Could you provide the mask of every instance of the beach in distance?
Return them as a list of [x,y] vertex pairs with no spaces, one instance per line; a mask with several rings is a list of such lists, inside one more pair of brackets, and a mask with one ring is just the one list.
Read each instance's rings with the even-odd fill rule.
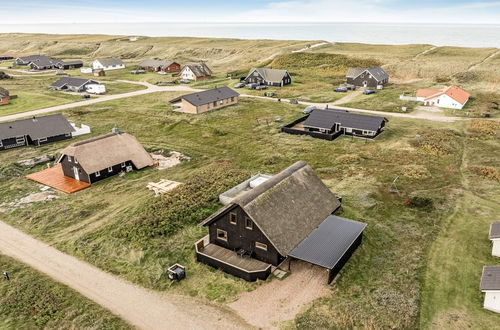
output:
[[371,23],[173,23],[149,22],[147,23],[98,23],[86,24],[80,23],[60,24],[0,24],[0,33],[13,33],[17,32],[30,33],[42,33],[87,34],[101,34],[106,30],[106,34],[121,35],[133,35],[157,37],[162,36],[203,37],[257,39],[298,40],[323,40],[331,42],[344,42],[382,44],[430,44],[438,46],[487,47],[500,47],[500,24],[433,24]]

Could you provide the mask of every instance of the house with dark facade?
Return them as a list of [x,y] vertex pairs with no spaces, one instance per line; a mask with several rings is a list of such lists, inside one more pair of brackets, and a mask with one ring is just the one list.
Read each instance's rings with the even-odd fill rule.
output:
[[0,87],[0,106],[3,105],[9,104],[10,102],[10,93],[7,89]]
[[90,85],[100,85],[99,82],[94,80],[85,78],[67,77],[62,77],[51,85],[51,88],[58,91],[63,91],[82,92],[86,91]]
[[282,127],[282,132],[299,135],[308,135],[317,138],[332,140],[342,135],[347,135],[364,138],[374,138],[384,131],[385,125],[388,121],[385,117],[353,113],[344,110],[334,109],[314,109],[311,113],[289,124]]
[[211,69],[203,62],[199,62],[201,63],[189,63],[184,66],[181,71],[178,75],[181,79],[188,80],[195,80],[193,81],[200,80],[210,78],[211,78],[212,74],[213,74]]
[[362,87],[379,88],[388,83],[389,81],[389,76],[382,67],[378,67],[366,68],[349,68],[346,77],[347,84]]
[[239,93],[226,86],[213,89],[189,94],[178,97],[169,102],[178,108],[176,111],[194,114],[199,114],[210,111],[233,105],[238,103]]
[[28,66],[33,70],[42,70],[59,69],[61,70],[78,68],[83,67],[83,62],[79,60],[71,61],[65,61],[57,59],[42,55],[34,55],[30,56],[22,57],[17,58],[14,62],[15,65]]
[[80,181],[91,184],[111,176],[124,172],[128,172],[141,169],[154,164],[153,159],[134,136],[114,129],[113,133],[108,134],[81,141],[74,143],[62,150],[61,155],[58,160],[61,165],[64,176]]
[[300,261],[312,264],[328,271],[327,283],[330,283],[361,242],[365,224],[331,215],[341,206],[339,200],[326,186],[305,162],[300,161],[233,199],[199,225],[208,227],[208,235],[195,243],[197,260],[249,281],[262,280],[266,279],[273,269],[287,264],[290,270],[291,262]]
[[38,146],[53,142],[61,141],[72,138],[72,133],[75,129],[62,114],[55,114],[41,117],[36,117],[9,122],[0,123],[0,150],[6,150],[29,145]]
[[263,67],[264,68],[255,68],[250,71],[244,80],[246,84],[252,83],[256,83],[260,85],[266,85],[271,86],[282,87],[292,83],[291,77],[287,70],[283,70],[267,68]]
[[143,61],[137,66],[141,69],[146,70],[150,72],[176,72],[181,70],[181,65],[178,63],[173,61],[165,60],[149,59],[147,59]]

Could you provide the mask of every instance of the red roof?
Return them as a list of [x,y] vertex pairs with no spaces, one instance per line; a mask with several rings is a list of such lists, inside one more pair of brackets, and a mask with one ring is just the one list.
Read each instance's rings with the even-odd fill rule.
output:
[[416,95],[418,97],[422,97],[427,100],[428,99],[437,97],[441,95],[445,94],[452,98],[463,105],[466,103],[470,96],[470,94],[457,86],[449,86],[451,87],[444,88],[440,90],[428,89],[421,89],[417,90]]

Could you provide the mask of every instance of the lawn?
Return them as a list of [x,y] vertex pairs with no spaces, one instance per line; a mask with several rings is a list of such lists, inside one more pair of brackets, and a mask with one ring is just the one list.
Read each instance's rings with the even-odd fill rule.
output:
[[[362,94],[354,98],[354,99],[347,103],[342,104],[342,106],[356,108],[390,112],[411,112],[420,103],[416,102],[406,101],[400,101],[399,96],[404,92],[412,91],[413,86],[389,84],[382,90],[376,90],[376,94],[366,95]],[[403,107],[406,107],[406,111],[403,111]]]
[[[301,106],[257,100],[242,99],[238,105],[197,116],[172,112],[167,102],[178,93],[157,93],[139,97],[113,101],[65,111],[65,115],[72,120],[89,124],[96,135],[108,132],[114,125],[133,134],[149,149],[177,150],[191,156],[193,160],[164,171],[149,169],[106,180],[74,195],[64,195],[49,204],[40,203],[7,212],[2,215],[6,221],[68,253],[83,259],[103,269],[146,287],[194,296],[221,304],[235,300],[240,292],[251,290],[261,283],[249,283],[195,262],[193,243],[206,234],[206,229],[195,225],[219,207],[217,194],[240,180],[258,172],[275,173],[298,160],[306,160],[334,192],[344,196],[342,216],[368,223],[364,243],[342,271],[340,278],[332,288],[332,295],[313,304],[297,317],[295,325],[300,328],[316,328],[333,327],[415,328],[420,324],[421,299],[429,299],[422,290],[430,251],[436,238],[446,234],[450,217],[461,199],[462,183],[462,155],[465,147],[472,149],[478,140],[472,140],[466,145],[463,124],[447,124],[413,120],[392,119],[386,132],[372,142],[344,137],[332,142],[279,133],[279,124],[272,121],[280,116],[285,123],[301,116]],[[44,166],[29,170],[20,169],[11,162],[16,159],[57,152],[67,141],[36,148],[19,149],[0,154],[0,196],[6,203],[39,189],[21,176],[27,173],[38,170]],[[159,199],[152,196],[145,184],[165,178],[185,183],[184,188]],[[176,261],[188,268],[188,278],[180,283],[172,283],[165,277],[165,268]],[[479,302],[481,295],[477,290],[474,300],[470,301],[471,315],[483,315]],[[400,195],[388,192],[396,176]],[[477,287],[478,277],[471,276],[467,281],[471,287]],[[256,124],[256,118],[268,119],[269,124]]]
[[46,276],[15,260],[0,254],[0,270],[8,270],[10,277],[10,281],[0,280],[0,328],[5,329],[67,329],[72,328],[103,329],[127,329],[132,328],[119,318],[65,286],[55,282]]

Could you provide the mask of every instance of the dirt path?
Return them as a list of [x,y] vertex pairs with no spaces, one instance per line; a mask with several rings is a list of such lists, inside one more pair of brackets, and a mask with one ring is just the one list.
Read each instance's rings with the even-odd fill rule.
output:
[[281,322],[294,319],[297,314],[310,303],[319,298],[331,295],[333,293],[326,284],[327,274],[325,270],[317,266],[298,261],[292,262],[292,273],[283,280],[273,279],[271,282],[261,286],[254,291],[243,293],[238,300],[229,305],[249,323],[257,327],[267,329],[272,328],[276,328]]
[[334,105],[338,105],[347,103],[354,99],[356,97],[362,94],[362,92],[361,90],[357,90],[357,91],[350,92],[345,96],[340,99],[333,102],[332,104]]
[[486,57],[481,61],[470,66],[467,71],[471,71],[475,69],[490,59],[494,57],[499,54],[500,54],[500,49],[498,49],[491,54]]
[[430,48],[423,51],[415,55],[412,59],[412,61],[414,61],[419,58],[419,57],[428,53],[438,48],[437,46],[434,46],[430,47]]
[[151,291],[134,285],[102,271],[88,264],[62,252],[0,221],[0,252],[21,261],[56,280],[70,287],[95,302],[108,309],[134,326],[141,329],[160,329],[164,328],[191,329],[244,329],[249,327],[245,322],[229,311],[190,298]]
[[98,98],[92,98],[87,100],[50,107],[6,116],[0,117],[0,121],[8,121],[41,114],[64,110],[93,104],[113,100],[159,92],[169,92],[178,91],[193,92],[199,90],[186,86],[158,86],[143,82],[139,82],[123,80],[117,80],[120,82],[142,85],[148,87],[145,89],[126,93],[110,95],[105,95]]
[[297,53],[304,52],[308,50],[309,50],[325,45],[329,44],[329,42],[323,42],[319,43],[304,47],[304,48],[297,50],[293,50],[292,53]]

